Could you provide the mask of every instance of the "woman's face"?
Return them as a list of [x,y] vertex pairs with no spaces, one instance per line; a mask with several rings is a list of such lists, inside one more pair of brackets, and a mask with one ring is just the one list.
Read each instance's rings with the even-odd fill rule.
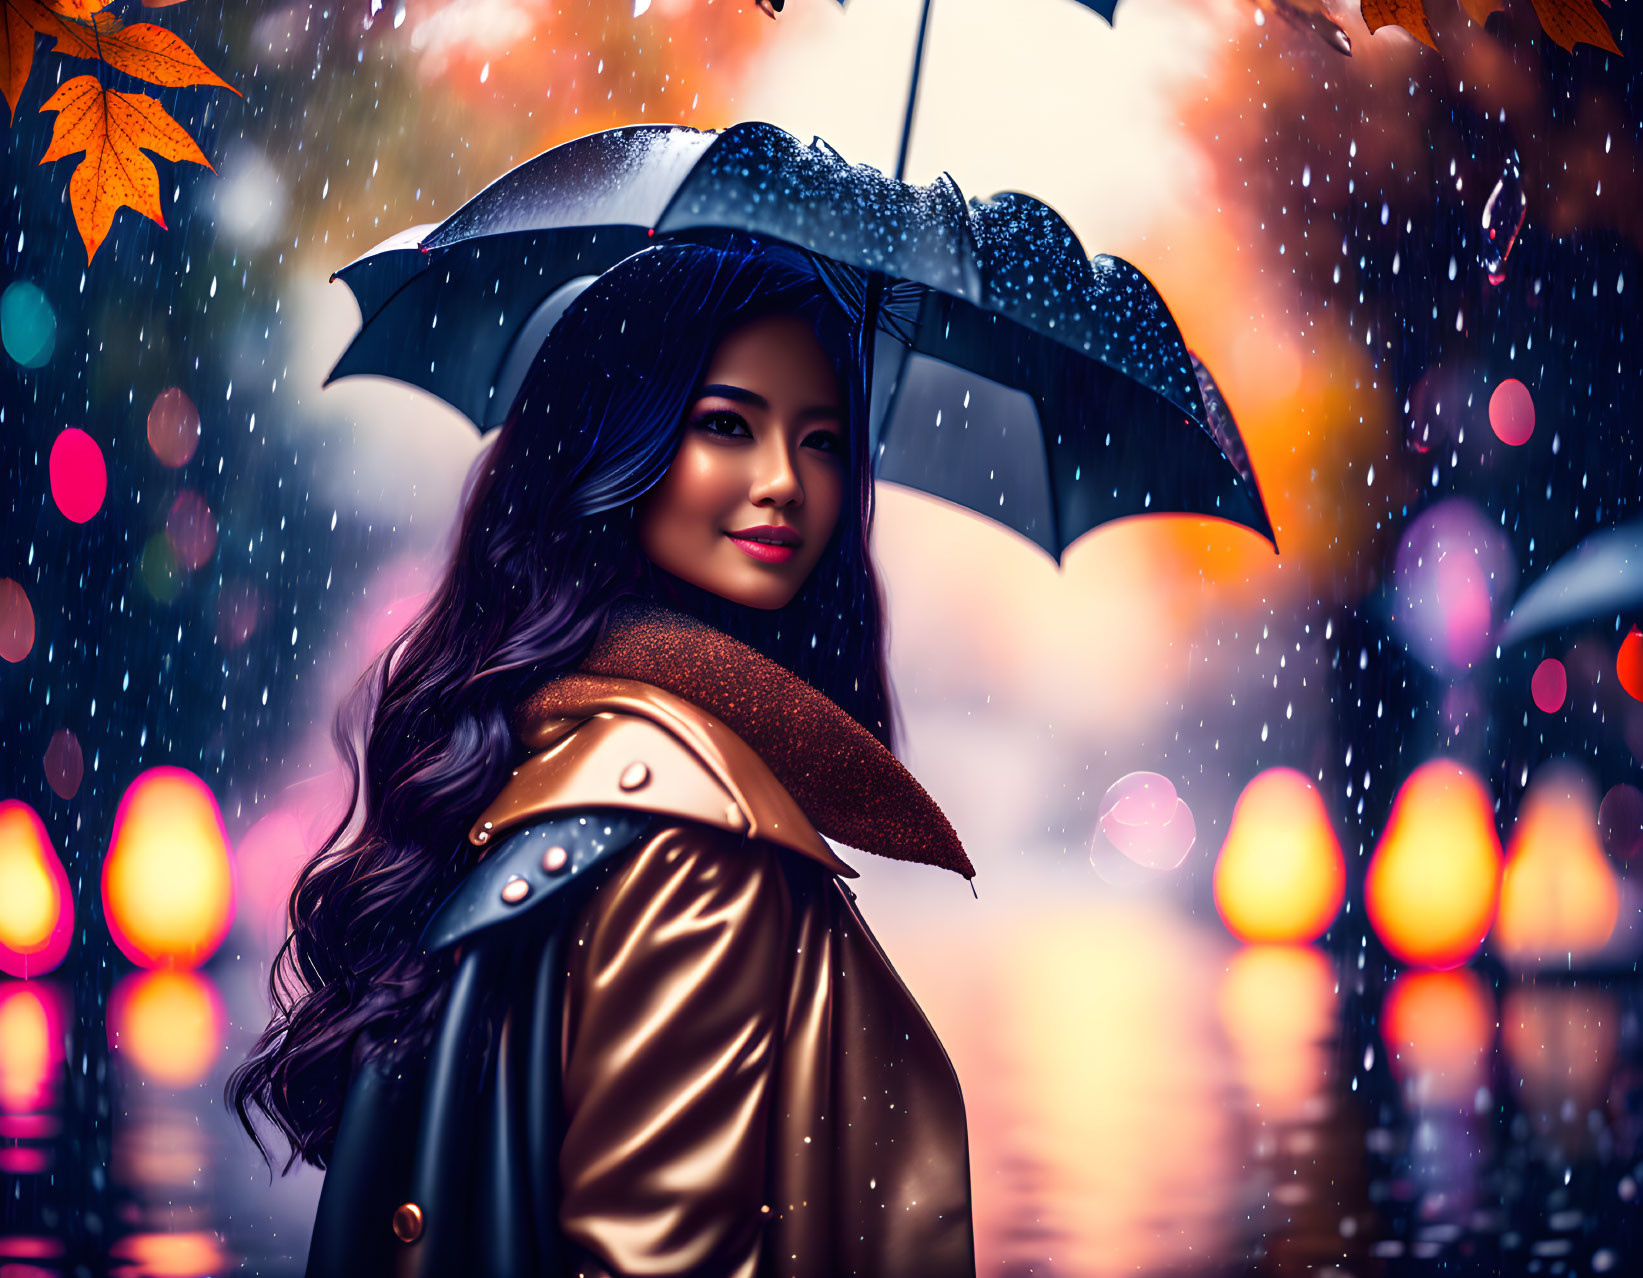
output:
[[797,594],[821,557],[839,521],[848,474],[844,407],[833,368],[808,323],[796,315],[759,318],[729,332],[717,347],[687,409],[683,438],[667,473],[640,503],[638,533],[641,549],[659,568],[736,603],[767,610],[783,607]]

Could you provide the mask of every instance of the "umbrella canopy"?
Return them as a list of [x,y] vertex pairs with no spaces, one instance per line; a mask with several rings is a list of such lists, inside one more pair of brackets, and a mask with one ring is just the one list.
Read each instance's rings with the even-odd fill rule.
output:
[[1210,375],[1188,351],[1162,299],[1141,271],[1113,256],[1088,257],[1067,224],[1048,205],[1016,192],[968,202],[949,175],[918,187],[846,161],[818,138],[807,146],[771,124],[747,123],[717,133],[657,124],[604,131],[555,147],[505,174],[437,226],[410,227],[336,272],[361,305],[362,326],[326,379],[374,373],[417,385],[447,401],[485,430],[501,424],[538,348],[576,293],[613,264],[657,241],[731,231],[790,244],[835,267],[833,272],[912,306],[899,320],[892,306],[879,339],[871,419],[876,475],[956,502],[1014,528],[1055,556],[1096,524],[1134,513],[1173,511],[1225,518],[1274,538],[1247,455]]
[[1557,562],[1519,597],[1496,638],[1502,646],[1510,646],[1563,627],[1643,607],[1643,520],[1593,533]]

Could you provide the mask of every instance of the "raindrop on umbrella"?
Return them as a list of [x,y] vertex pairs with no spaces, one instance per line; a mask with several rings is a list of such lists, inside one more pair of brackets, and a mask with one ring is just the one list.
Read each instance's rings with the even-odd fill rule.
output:
[[1526,217],[1527,199],[1522,186],[1522,178],[1518,155],[1514,152],[1486,202],[1481,221],[1483,235],[1480,245],[1480,260],[1492,285],[1501,285],[1505,279],[1507,259],[1515,244]]

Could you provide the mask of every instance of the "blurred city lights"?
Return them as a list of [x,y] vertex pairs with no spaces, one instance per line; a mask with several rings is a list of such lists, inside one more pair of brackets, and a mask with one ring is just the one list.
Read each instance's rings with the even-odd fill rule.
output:
[[1596,792],[1586,775],[1570,765],[1550,765],[1535,774],[1525,795],[1508,848],[1492,948],[1507,962],[1522,964],[1551,961],[1570,966],[1602,949],[1613,933],[1619,916],[1619,896],[1615,877],[1599,843]]
[[204,783],[191,773],[176,767],[158,767],[144,772],[129,785],[116,814],[110,850],[103,867],[102,892],[105,914],[114,940],[124,954],[143,967],[198,966],[218,948],[232,921],[234,910],[234,879],[226,834],[216,800]]
[[1535,407],[1531,393],[1522,382],[1514,378],[1507,378],[1499,383],[1491,395],[1488,407],[1488,414],[1491,428],[1501,441],[1512,446],[1521,446],[1531,438],[1535,425]]
[[77,792],[83,776],[84,766],[83,754],[78,739],[70,729],[63,728],[56,731],[49,741],[43,757],[43,765],[49,786],[62,799],[72,799]]
[[253,586],[243,582],[224,583],[217,595],[217,636],[224,647],[231,650],[242,646],[255,631],[262,612],[262,598]]
[[1618,1048],[1621,1017],[1612,994],[1601,989],[1524,985],[1507,991],[1501,1011],[1501,1038],[1509,1073],[1527,1101],[1544,1120],[1561,1120],[1577,1130],[1585,1129],[1587,1112],[1604,1102]]
[[1230,957],[1220,989],[1220,1016],[1247,1088],[1269,1121],[1282,1122],[1297,1118],[1320,1090],[1329,1065],[1323,1047],[1336,1029],[1337,980],[1332,962],[1322,952],[1304,945],[1258,944],[1241,948]]
[[0,578],[0,656],[12,663],[21,662],[32,650],[35,634],[35,619],[31,604],[22,585],[9,578]]
[[221,1053],[224,1019],[220,997],[209,979],[196,972],[172,968],[126,974],[116,985],[108,1007],[109,1046],[150,1081],[171,1088],[191,1087],[205,1079]]
[[209,561],[216,548],[217,522],[210,508],[199,494],[185,490],[176,497],[167,515],[165,529],[167,539],[180,566],[191,571],[199,568]]
[[[10,1116],[35,1115],[53,1108],[58,1069],[63,1061],[66,1011],[62,994],[49,983],[0,981],[0,1110]],[[14,1139],[23,1131],[8,1124],[3,1134]]]
[[68,428],[59,433],[50,451],[48,466],[51,494],[61,513],[72,522],[85,523],[95,516],[102,507],[107,491],[107,474],[102,449],[88,433],[78,428]]
[[49,362],[54,349],[57,325],[55,312],[46,294],[36,285],[27,281],[14,281],[0,295],[0,343],[11,358],[24,367],[39,368]]
[[147,438],[151,449],[163,465],[174,469],[185,465],[193,455],[200,439],[200,419],[196,407],[184,391],[175,386],[161,392],[154,401],[147,416]]
[[140,1232],[127,1235],[114,1244],[110,1253],[113,1258],[124,1263],[115,1266],[111,1273],[114,1278],[201,1278],[225,1272],[230,1263],[217,1234],[203,1231],[178,1232]]
[[169,539],[164,532],[158,532],[147,538],[139,559],[138,574],[144,587],[152,598],[161,603],[170,603],[178,594],[182,585],[182,566],[178,561]]
[[1618,783],[1605,794],[1599,807],[1598,820],[1604,849],[1610,857],[1623,864],[1631,862],[1643,848],[1643,791],[1628,783]]
[[1541,662],[1531,677],[1531,695],[1536,707],[1546,714],[1555,713],[1563,707],[1567,692],[1567,672],[1562,662],[1554,658],[1547,658]]
[[73,934],[74,908],[68,880],[42,821],[29,805],[16,800],[0,801],[0,970],[14,977],[33,978],[55,969],[65,957]]
[[1501,852],[1489,790],[1467,767],[1440,758],[1421,765],[1405,781],[1395,799],[1385,831],[1371,861],[1365,884],[1366,906],[1375,931],[1390,952],[1402,962],[1444,970],[1464,964],[1482,942],[1495,916],[1501,869]]
[[1104,795],[1099,814],[1100,831],[1119,853],[1148,869],[1165,870],[1177,868],[1195,845],[1196,831],[1193,815],[1168,778],[1153,772],[1132,772],[1113,784]]
[[1217,908],[1230,932],[1246,942],[1308,942],[1327,931],[1342,903],[1346,884],[1342,854],[1321,796],[1308,778],[1291,768],[1273,768],[1251,779],[1237,802],[1214,872],[1213,887]]
[[1396,554],[1394,573],[1394,622],[1415,655],[1437,671],[1453,672],[1472,668],[1487,652],[1493,623],[1511,592],[1516,571],[1511,550],[1503,534],[1474,503],[1464,498],[1448,498],[1411,519]]
[[1379,1022],[1394,1074],[1412,1092],[1417,1104],[1471,1105],[1478,1089],[1488,1083],[1487,1055],[1493,1043],[1495,1024],[1493,998],[1483,979],[1469,970],[1400,973],[1388,990]]

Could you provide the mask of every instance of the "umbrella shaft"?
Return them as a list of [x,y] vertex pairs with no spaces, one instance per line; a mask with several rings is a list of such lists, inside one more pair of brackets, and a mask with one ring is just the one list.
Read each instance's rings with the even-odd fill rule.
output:
[[923,0],[912,71],[895,175],[898,181],[905,180],[906,166],[917,100],[922,63],[930,15],[932,0]]

